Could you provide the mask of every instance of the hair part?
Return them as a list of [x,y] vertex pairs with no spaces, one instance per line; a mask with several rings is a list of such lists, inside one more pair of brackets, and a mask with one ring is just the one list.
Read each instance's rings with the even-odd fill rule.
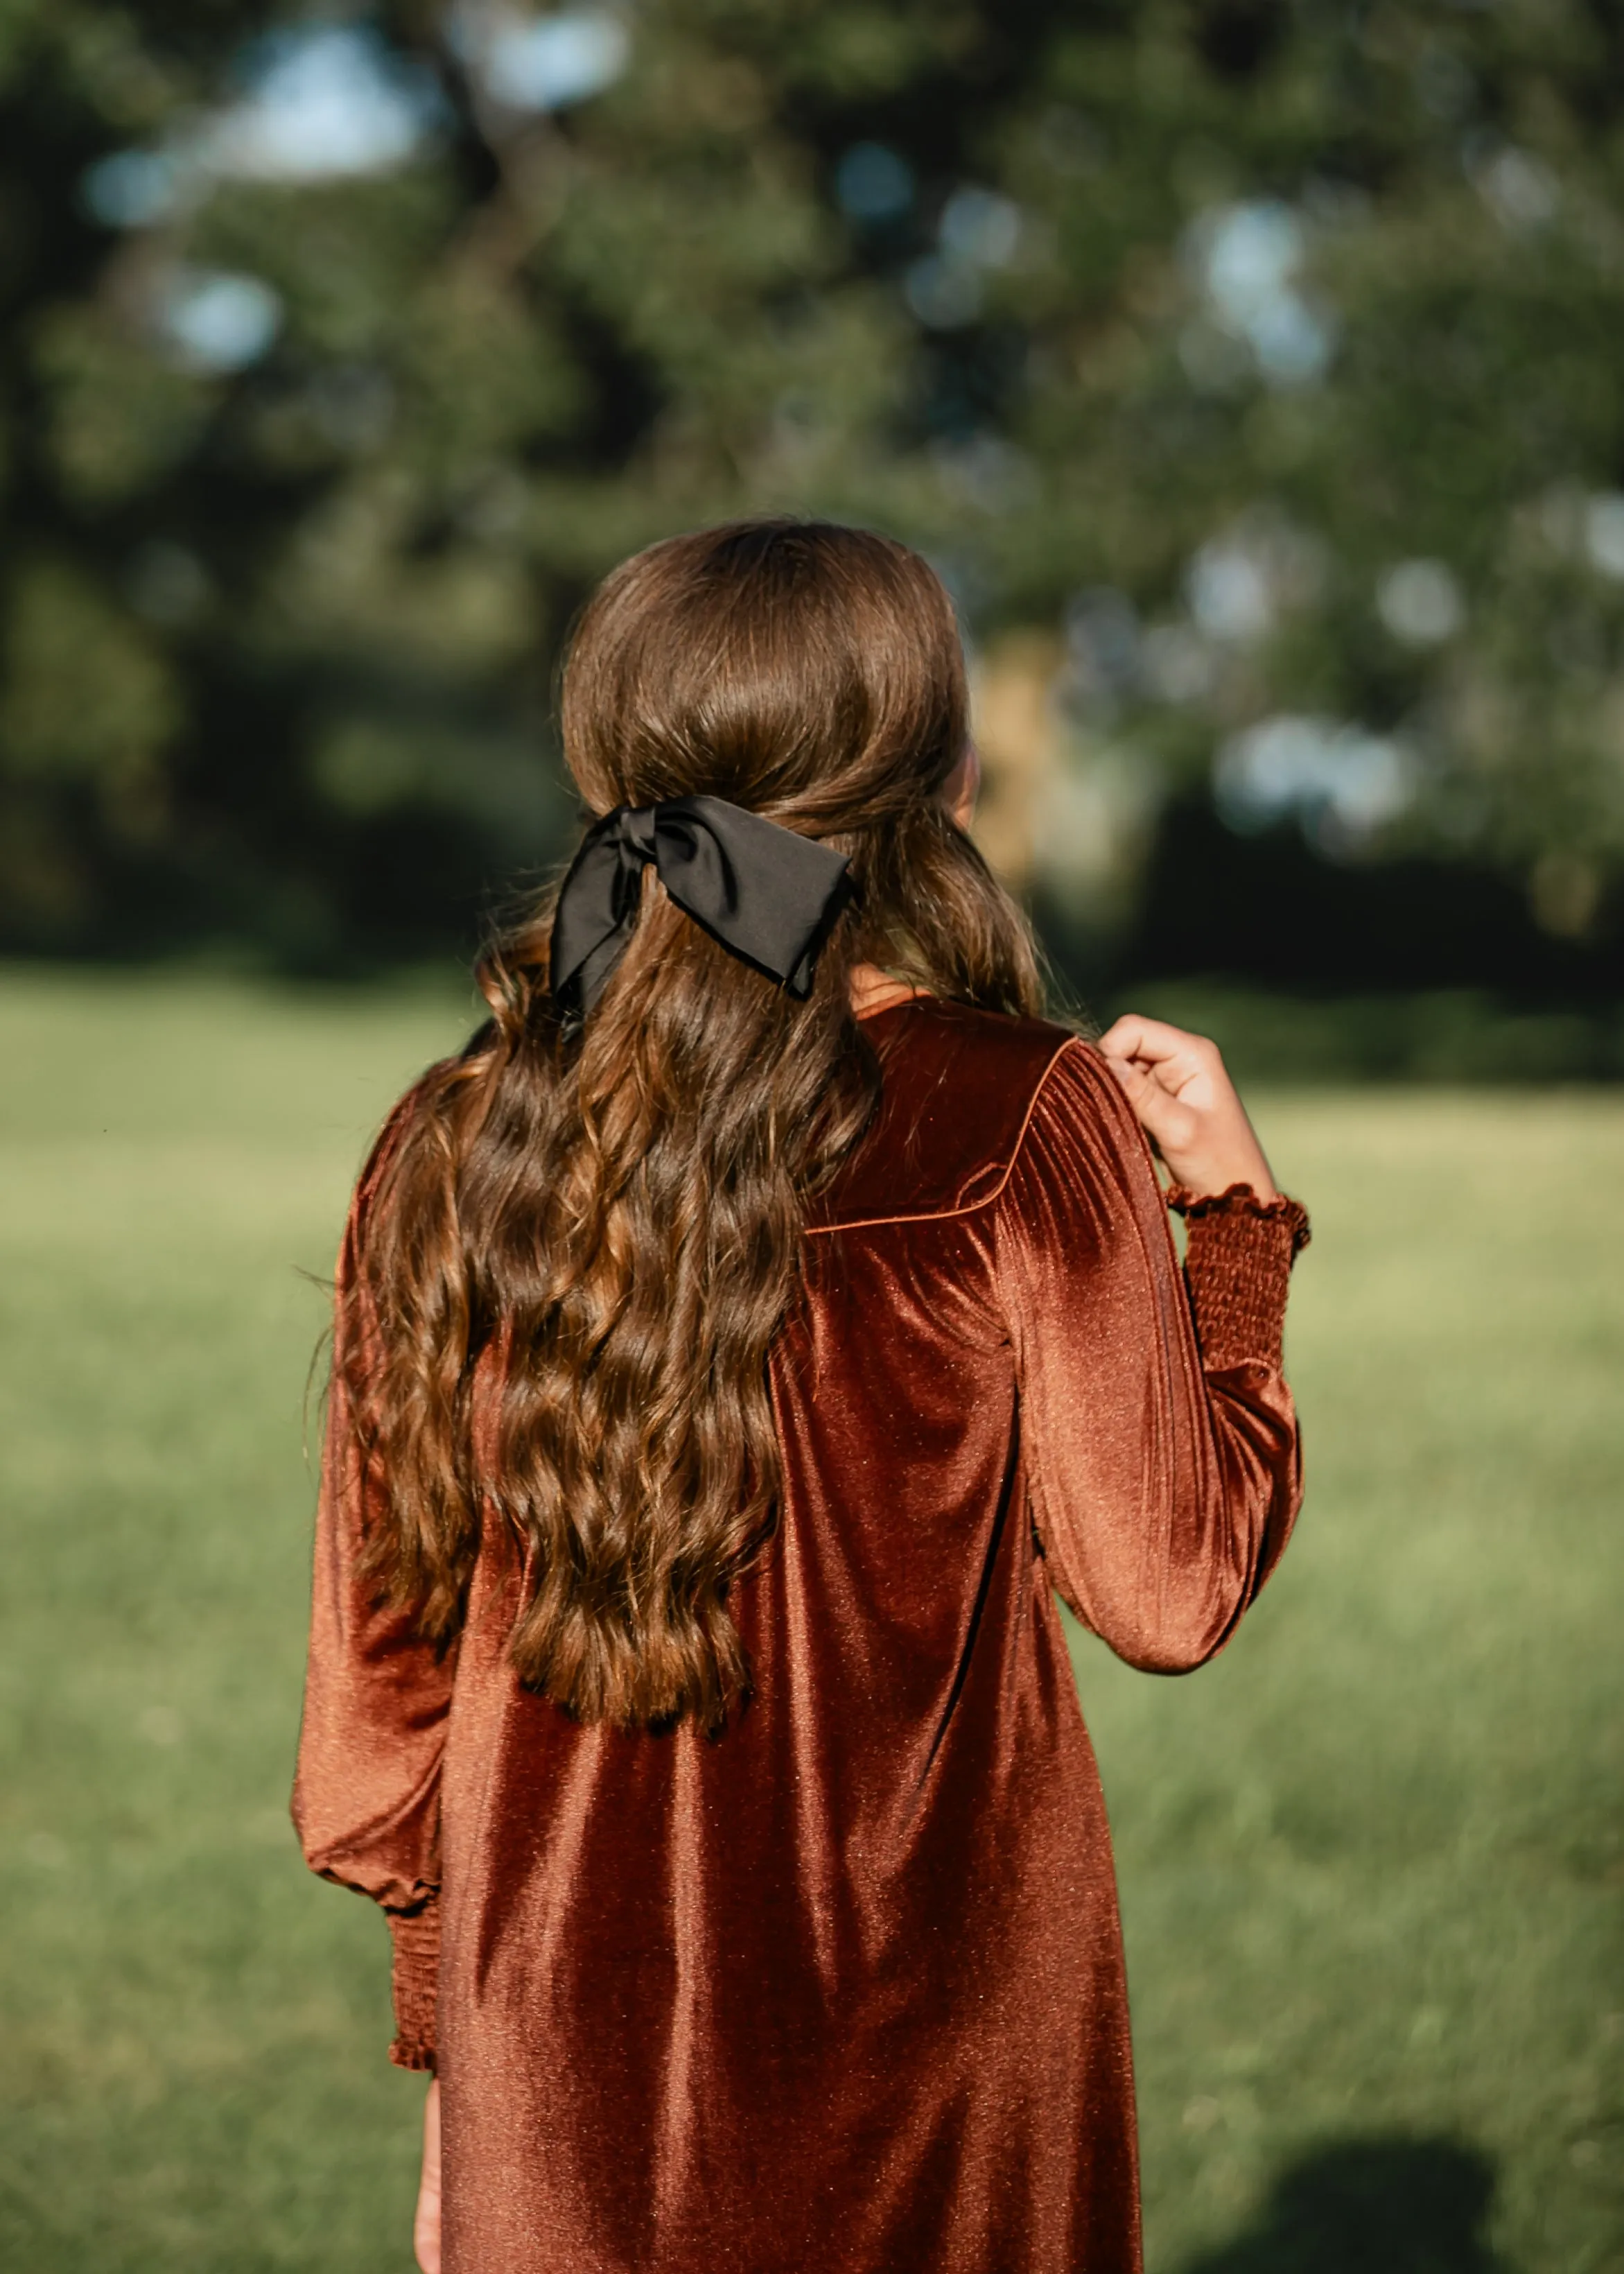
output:
[[499,1526],[522,1558],[525,1585],[508,1646],[521,1678],[583,1721],[647,1727],[693,1715],[715,1732],[748,1692],[749,1672],[727,1597],[771,1532],[782,1485],[767,1361],[798,1289],[805,1209],[860,1141],[879,1096],[880,1067],[850,1008],[851,968],[872,962],[945,997],[999,1012],[1036,1013],[1042,995],[1029,928],[940,798],[968,736],[965,665],[951,600],[923,560],[888,538],[828,524],[758,520],[665,540],[616,568],[586,606],[568,650],[561,692],[564,755],[590,814],[708,792],[831,844],[847,855],[857,892],[824,942],[810,997],[799,1003],[687,919],[648,870],[632,938],[583,1028],[567,1032],[549,993],[546,955],[557,891],[483,958],[477,977],[492,1016],[461,1056],[429,1071],[385,1132],[356,1269],[340,1295],[339,1341],[348,1404],[382,1491],[365,1561],[383,1594],[440,1644],[459,1631],[482,1539]]

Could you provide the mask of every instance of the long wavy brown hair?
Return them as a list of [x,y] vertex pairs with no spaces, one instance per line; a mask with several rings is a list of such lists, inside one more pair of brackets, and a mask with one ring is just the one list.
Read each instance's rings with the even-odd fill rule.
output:
[[1005,1013],[1034,1012],[1041,994],[1028,927],[942,801],[967,741],[966,674],[951,599],[921,557],[878,534],[827,524],[759,520],[668,539],[613,571],[581,616],[563,674],[564,756],[590,816],[698,792],[726,798],[847,854],[858,892],[824,945],[809,999],[797,1002],[686,918],[648,869],[632,940],[584,1026],[567,1027],[548,992],[547,952],[556,891],[483,959],[477,976],[491,1017],[460,1056],[432,1069],[398,1109],[380,1146],[360,1254],[339,1299],[338,1366],[382,1507],[365,1554],[380,1593],[441,1644],[459,1631],[482,1535],[507,1526],[523,1555],[526,1583],[509,1648],[521,1678],[584,1721],[661,1725],[691,1713],[714,1732],[748,1690],[747,1659],[728,1608],[729,1587],[770,1534],[780,1482],[767,1357],[797,1291],[804,1208],[859,1142],[876,1103],[881,1073],[850,1007],[851,968],[869,962],[947,998]]

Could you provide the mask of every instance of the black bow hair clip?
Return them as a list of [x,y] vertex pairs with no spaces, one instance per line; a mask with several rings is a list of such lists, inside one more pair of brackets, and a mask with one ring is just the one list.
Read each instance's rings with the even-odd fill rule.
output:
[[846,858],[825,845],[720,798],[697,794],[639,808],[620,807],[591,826],[568,872],[558,902],[551,938],[551,993],[568,1023],[576,1023],[591,1011],[629,939],[639,907],[642,869],[651,863],[672,900],[733,955],[771,977],[799,1000],[809,994],[817,954],[835,920],[855,890]]

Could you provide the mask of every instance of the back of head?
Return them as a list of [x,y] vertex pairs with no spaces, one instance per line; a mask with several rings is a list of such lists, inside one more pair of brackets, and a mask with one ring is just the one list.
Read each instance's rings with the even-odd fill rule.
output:
[[613,571],[583,613],[565,666],[561,713],[566,761],[592,815],[703,794],[749,809],[846,854],[856,891],[826,938],[804,1001],[732,953],[676,907],[650,866],[628,944],[583,1022],[564,1019],[547,983],[553,895],[481,966],[492,1023],[413,1093],[388,1150],[354,1290],[351,1400],[387,1486],[389,1514],[370,1549],[380,1582],[439,1637],[455,1630],[484,1524],[502,1523],[523,1549],[530,1585],[511,1650],[522,1676],[583,1719],[657,1724],[692,1713],[716,1728],[748,1686],[727,1590],[771,1530],[780,1477],[766,1376],[769,1350],[794,1295],[805,1204],[859,1142],[877,1095],[878,1069],[850,1009],[852,968],[874,963],[943,995],[997,1010],[1034,1011],[1040,993],[1026,928],[941,800],[967,739],[964,666],[951,601],[925,561],[887,538],[825,524],[755,521],[665,541]]

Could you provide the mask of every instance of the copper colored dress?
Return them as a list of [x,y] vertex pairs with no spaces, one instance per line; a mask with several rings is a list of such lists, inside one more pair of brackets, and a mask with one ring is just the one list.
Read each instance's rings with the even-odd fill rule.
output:
[[[771,1363],[786,1488],[776,1538],[734,1593],[756,1690],[721,1739],[583,1728],[514,1679],[503,1647],[521,1577],[512,1552],[489,1543],[459,1650],[439,1662],[352,1577],[364,1496],[337,1389],[319,1525],[312,1649],[295,1814],[312,1867],[380,1902],[395,1934],[396,2060],[442,2078],[446,2274],[1120,2274],[1140,2264],[1134,2116],[1124,1969],[1108,1826],[1054,1596],[1135,1666],[1168,1672],[1197,1667],[1229,1637],[1284,1546],[1299,1498],[1297,1431],[1281,1366],[1281,1323],[1302,1211],[1242,1192],[1192,1207],[1187,1270],[1181,1274],[1145,1141],[1097,1053],[1057,1028],[921,999],[875,1018],[885,1081],[880,1118],[812,1222],[809,1299]],[[364,1238],[370,1178],[362,1179],[341,1269]]]

